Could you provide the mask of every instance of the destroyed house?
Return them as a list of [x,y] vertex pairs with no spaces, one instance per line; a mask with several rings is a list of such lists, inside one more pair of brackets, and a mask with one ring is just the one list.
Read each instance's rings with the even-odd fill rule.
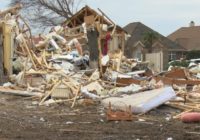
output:
[[103,24],[111,25],[113,24],[109,22],[111,21],[109,21],[104,17],[94,10],[88,6],[87,5],[84,7],[76,13],[70,18],[64,22],[64,24],[71,28],[78,27],[76,26],[81,26],[85,21],[85,20],[88,16],[93,17],[95,18],[92,18],[88,19],[92,22],[96,21],[97,22],[101,22]]
[[[88,10],[85,14],[81,15],[82,21],[73,25],[70,21],[66,25],[53,27],[51,31],[44,35],[40,34],[34,37],[31,35],[31,31],[27,32],[29,27],[19,14],[13,14],[13,10],[19,7],[11,7],[13,8],[0,12],[0,16],[3,13],[0,24],[1,50],[1,72],[9,77],[9,82],[4,82],[0,88],[2,109],[1,120],[7,122],[2,124],[4,129],[8,121],[10,127],[22,127],[14,134],[14,138],[20,134],[20,138],[26,139],[21,133],[28,135],[29,140],[29,132],[34,134],[30,128],[27,133],[24,129],[31,127],[37,123],[38,129],[37,133],[44,129],[44,135],[51,134],[46,132],[46,127],[40,127],[49,124],[56,124],[48,127],[51,130],[59,130],[55,133],[64,134],[63,138],[69,133],[81,133],[80,138],[88,132],[95,136],[99,131],[90,131],[84,130],[84,127],[88,128],[93,125],[97,124],[99,128],[105,128],[107,121],[114,121],[112,127],[119,121],[135,121],[128,125],[128,129],[132,129],[130,135],[134,134],[135,128],[142,124],[153,125],[158,118],[162,123],[171,124],[179,119],[184,122],[200,122],[200,69],[199,65],[192,64],[188,68],[176,67],[170,67],[169,71],[158,73],[147,66],[149,62],[141,62],[125,58],[119,46],[123,47],[125,32],[115,24],[101,11],[101,20],[96,20],[97,15],[94,13],[87,14],[92,10],[87,7],[82,8]],[[140,23],[133,32],[133,26],[126,32],[134,33],[130,39],[130,43],[135,50],[130,48],[125,49],[134,55],[139,56],[139,51],[145,49],[144,42],[139,39],[141,31],[147,31],[141,27]],[[173,45],[166,47],[164,41],[160,40],[153,43],[152,54],[146,54],[146,57],[153,56],[157,53],[162,56],[166,49],[169,51]],[[99,52],[105,53],[104,50],[105,43],[111,48],[115,37],[119,37],[115,40],[123,40],[120,45],[120,41],[115,44],[118,47],[113,54],[109,47],[108,55],[102,56]],[[90,56],[82,53],[82,44],[80,45],[81,39],[85,41],[89,48]],[[88,63],[84,62],[99,61],[99,68],[90,68]],[[3,136],[8,136],[7,130],[13,133],[8,126],[2,132]],[[116,129],[106,128],[101,136],[107,134],[107,130],[112,131],[116,134]],[[104,40],[106,34],[110,34],[109,43]],[[73,118],[72,121],[65,122],[67,114],[67,118]],[[136,123],[138,124],[133,129],[129,126]],[[175,126],[179,131],[180,122]],[[83,129],[72,129],[77,128],[82,124]],[[20,96],[25,98],[20,99],[12,96]],[[107,67],[106,72],[102,73],[103,68]],[[124,123],[120,123],[123,130],[124,128]],[[191,132],[192,134],[200,134],[197,132]],[[156,136],[155,139],[164,139]],[[22,27],[18,24],[21,20]],[[32,120],[31,115],[36,115]],[[194,131],[194,125],[190,125]],[[79,136],[73,134],[73,138]],[[159,63],[162,59],[157,58]],[[12,95],[10,98],[6,94]],[[158,125],[158,130],[162,126]],[[40,134],[38,139],[42,139]],[[19,71],[14,74],[13,71]],[[166,138],[166,132],[163,136]],[[81,10],[81,14],[85,12]],[[97,117],[100,119],[98,123]],[[130,139],[128,135],[126,139]],[[196,127],[199,128],[199,123]],[[163,107],[156,108],[163,105]],[[66,129],[71,126],[72,128]],[[156,115],[153,119],[153,115]],[[115,52],[120,51],[120,53]]]
[[[63,24],[63,26],[67,26],[69,29],[65,32],[70,32],[71,35],[72,31],[76,37],[76,35],[82,36],[85,32],[85,35],[87,31],[86,30],[92,29],[92,25],[93,27],[95,23],[96,24],[97,30],[101,39],[101,50],[103,55],[107,55],[108,53],[112,53],[118,50],[119,48],[122,52],[124,51],[125,39],[126,31],[121,28],[121,27],[117,25],[103,12],[99,9],[98,8],[99,13],[88,6],[85,6],[79,11],[66,21]],[[78,38],[83,44],[85,43],[83,38]],[[87,50],[87,46],[91,45],[86,43],[87,44],[83,49],[83,50]],[[90,39],[90,37],[87,39],[95,40],[93,35]],[[93,48],[95,47],[95,43],[91,43],[93,44]]]

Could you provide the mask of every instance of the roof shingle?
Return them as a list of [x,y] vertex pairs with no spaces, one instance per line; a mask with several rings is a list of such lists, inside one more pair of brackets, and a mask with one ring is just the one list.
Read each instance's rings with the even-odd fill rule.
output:
[[186,49],[190,51],[191,50],[200,50],[200,26],[194,26],[190,27],[183,27],[174,32],[168,36],[169,40],[170,38],[171,40],[176,42],[181,45]]

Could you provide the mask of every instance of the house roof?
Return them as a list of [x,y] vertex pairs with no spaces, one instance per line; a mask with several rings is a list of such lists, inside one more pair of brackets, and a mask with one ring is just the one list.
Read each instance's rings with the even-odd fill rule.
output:
[[169,40],[170,38],[171,40],[176,42],[183,46],[185,49],[190,50],[200,50],[200,26],[193,26],[191,27],[183,27],[174,32],[168,36]]
[[112,25],[112,24],[109,20],[102,16],[97,12],[88,6],[87,5],[84,7],[76,13],[70,18],[65,21],[64,24],[70,27],[81,25],[82,25],[83,22],[84,24],[84,17],[86,16],[95,15],[95,19],[96,21],[100,19],[100,21],[104,24]]
[[127,50],[135,44],[135,42],[141,41],[142,42],[143,42],[143,38],[145,33],[150,32],[154,32],[158,33],[159,37],[159,42],[163,44],[163,46],[167,47],[168,50],[173,51],[185,51],[185,49],[180,45],[172,41],[166,37],[165,37],[159,33],[148,27],[140,22],[135,22],[131,23],[124,27],[124,28],[131,36],[128,40],[126,44],[126,47],[125,47]]

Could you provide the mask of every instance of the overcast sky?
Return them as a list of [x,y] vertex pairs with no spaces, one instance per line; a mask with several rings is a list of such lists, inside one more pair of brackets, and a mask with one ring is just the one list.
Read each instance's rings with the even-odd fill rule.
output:
[[[164,35],[167,35],[171,33],[177,29],[184,26],[188,26],[190,21],[195,21],[196,25],[200,25],[200,0],[84,0],[84,1],[83,5],[87,4],[88,5],[95,9],[99,8],[103,10],[110,18],[118,24],[123,27],[124,26],[131,22],[137,22],[139,21],[143,23]],[[0,0],[0,8],[6,7],[6,6],[9,2],[9,0]]]
[[200,25],[200,0],[87,0],[87,4],[92,7],[95,8],[99,7],[101,9],[111,18],[117,23],[122,26],[124,26],[131,22],[135,22],[139,21],[143,23],[164,35],[168,35],[177,29],[184,26],[188,26],[190,21],[194,20],[197,25]]
[[0,0],[0,9],[2,10],[3,9],[9,4],[10,0]]

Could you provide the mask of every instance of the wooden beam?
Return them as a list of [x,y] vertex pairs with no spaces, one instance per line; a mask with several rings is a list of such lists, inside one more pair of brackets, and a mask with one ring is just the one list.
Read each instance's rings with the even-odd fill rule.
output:
[[19,16],[20,18],[24,23],[27,27],[30,34],[30,35],[29,39],[30,37],[32,48],[34,46],[32,38],[33,38],[32,35],[31,28],[30,27],[24,18],[20,15]]
[[23,42],[23,46],[24,46],[30,58],[32,63],[35,70],[37,70],[37,68],[32,56],[28,46],[25,39],[24,38],[23,36],[22,38]]
[[121,85],[127,86],[132,84],[141,85],[142,81],[136,79],[130,78],[117,78],[117,82],[116,80],[117,84],[117,86],[123,86]]
[[96,21],[98,19],[99,15],[96,15],[95,19],[94,20]]
[[98,23],[97,25],[98,33],[99,31],[98,43],[99,57],[99,63],[100,73],[100,77],[102,77],[103,73],[103,69],[101,60],[102,56],[102,51],[101,46],[102,48],[101,44],[101,40],[102,32],[100,27],[100,23]]
[[74,100],[71,107],[72,109],[74,107],[79,93],[81,89],[81,85],[77,90],[76,94],[74,98]]
[[85,16],[88,16],[88,13],[86,8],[85,11]]
[[174,85],[172,84],[181,85],[186,85],[184,84],[189,85],[200,85],[200,80],[184,80],[173,78],[164,77],[160,76],[157,76],[153,78],[158,82],[158,81],[162,81],[164,84],[169,85]]
[[52,91],[49,91],[46,95],[41,101],[39,104],[40,105],[42,105],[45,101],[53,92],[56,88],[60,85],[61,81],[59,82],[53,86],[54,87],[50,90]]
[[43,94],[39,92],[31,92],[27,91],[15,90],[9,88],[1,87],[0,88],[0,92],[4,93],[9,94],[20,96],[26,96],[24,97],[30,96],[34,96],[41,97]]
[[72,21],[74,22],[73,24],[76,28],[76,20]]
[[165,74],[165,77],[172,78],[185,79],[187,79],[186,72],[184,69],[175,69],[171,71],[170,71]]
[[102,10],[98,8],[98,9],[102,14],[104,16],[114,25],[116,24],[105,14]]
[[122,57],[124,55],[125,47],[125,33],[122,33],[122,38],[121,36],[122,40],[122,54],[123,52]]

